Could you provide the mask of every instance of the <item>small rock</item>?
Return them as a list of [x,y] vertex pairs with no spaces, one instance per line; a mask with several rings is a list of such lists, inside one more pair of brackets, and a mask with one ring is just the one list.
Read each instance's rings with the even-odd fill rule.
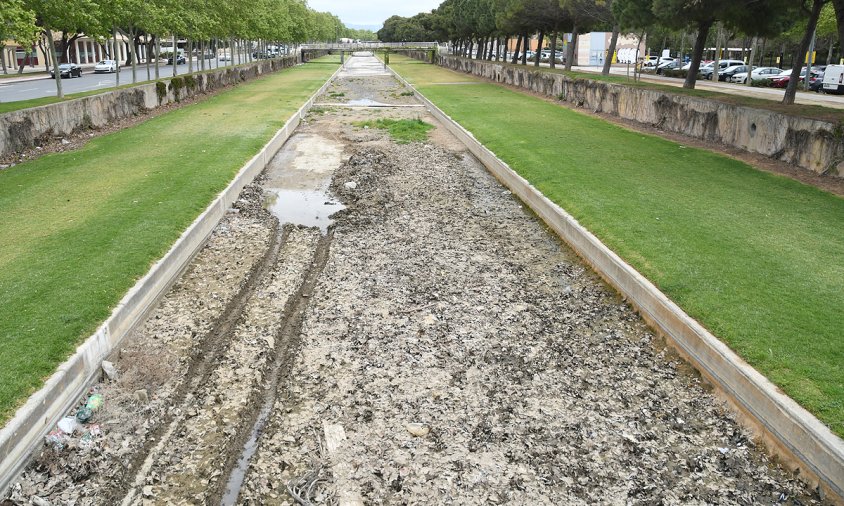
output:
[[71,142],[64,138],[61,140],[61,144],[64,145],[69,145],[70,143]]
[[154,496],[153,490],[152,486],[144,486],[142,492],[143,496],[146,497],[150,498]]
[[119,375],[118,371],[112,362],[108,361],[103,361],[101,366],[104,374],[109,380],[114,381],[118,380]]
[[47,500],[38,496],[31,496],[31,501],[34,506],[50,506],[51,503]]
[[0,164],[0,170],[9,168],[11,166],[8,164]]
[[344,187],[347,189],[353,190],[357,188],[357,183],[353,181],[349,181],[349,182],[344,183]]
[[416,423],[408,423],[406,426],[407,431],[414,436],[419,437],[423,437],[427,436],[430,432],[430,427],[424,424]]
[[145,404],[149,402],[149,397],[148,393],[146,389],[139,389],[141,390],[136,390],[134,394],[136,399],[140,402]]

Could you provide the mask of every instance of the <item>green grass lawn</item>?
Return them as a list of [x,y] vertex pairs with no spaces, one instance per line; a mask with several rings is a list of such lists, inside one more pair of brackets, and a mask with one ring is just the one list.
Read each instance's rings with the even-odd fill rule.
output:
[[428,136],[428,132],[434,128],[434,126],[419,119],[404,119],[400,120],[388,119],[378,119],[365,121],[355,122],[354,125],[360,127],[365,127],[386,130],[397,143],[402,144],[413,142],[421,142],[426,140]]
[[[488,82],[464,83],[468,77],[431,65],[410,64],[396,57],[392,67],[553,201],[560,205],[712,332],[838,434],[844,436],[844,231],[844,199],[809,186],[755,169],[734,159],[625,129],[602,120]],[[442,84],[461,80],[463,85]]]
[[[705,98],[729,104],[770,110],[780,113],[834,122],[844,122],[844,109],[840,109],[816,105],[802,104],[784,105],[780,103],[781,96],[768,99],[700,89],[688,89],[668,84],[662,84],[646,80],[635,81],[630,77],[615,74],[605,75],[596,72],[566,71],[562,68],[534,67],[530,61],[527,66],[502,62],[497,64],[540,72],[563,74],[573,79],[585,79],[612,83],[639,88],[651,89],[668,93]],[[391,61],[402,64],[413,61],[402,55],[391,55]],[[678,84],[682,83],[682,79],[675,79]],[[653,74],[645,74],[646,78]]]
[[[112,87],[68,94],[62,99],[52,96],[43,97],[25,100],[9,102],[0,102],[0,114],[54,103],[82,98],[88,96],[106,93],[120,89],[128,88],[154,82],[156,80],[141,80],[135,83],[131,83],[131,76],[128,83],[124,83],[118,87]],[[172,78],[172,66],[161,66],[159,69],[160,80],[166,80]],[[189,75],[197,75],[231,68],[221,66],[221,67],[207,69],[203,71],[197,70],[191,73],[181,73],[176,77],[183,77]],[[334,63],[334,58],[339,64],[339,57],[327,56],[312,62],[325,64]],[[140,80],[142,75],[146,76],[146,66],[138,66],[137,72]],[[115,76],[107,73],[106,76],[113,81]],[[241,64],[234,66],[237,67],[248,64]],[[20,77],[16,75],[13,77]]]
[[125,293],[173,243],[241,168],[336,69],[336,64],[308,64],[268,75],[186,107],[155,117],[138,126],[95,139],[78,151],[49,155],[0,172],[0,337],[0,423],[7,421],[13,412],[106,317]]

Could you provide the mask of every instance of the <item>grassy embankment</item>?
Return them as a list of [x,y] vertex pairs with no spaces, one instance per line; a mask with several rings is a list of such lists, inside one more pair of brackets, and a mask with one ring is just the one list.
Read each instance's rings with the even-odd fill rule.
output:
[[0,335],[0,424],[4,421],[107,316],[123,295],[173,243],[238,171],[337,68],[332,64],[310,64],[278,72],[243,84],[195,104],[155,117],[137,126],[92,140],[81,150],[50,155],[0,171]]
[[[127,83],[119,86],[68,94],[62,99],[52,96],[38,98],[11,102],[0,102],[0,114],[35,107],[47,105],[59,102],[72,100],[89,96],[111,92],[120,89],[128,88],[154,82],[156,80],[143,80],[136,83]],[[172,78],[172,66],[162,66],[160,69],[160,80],[166,80]],[[178,74],[177,78],[189,75],[197,75],[233,67],[225,67],[221,67],[188,73]],[[334,55],[321,58],[317,61],[321,63],[339,63],[339,55]],[[138,67],[138,75],[145,74],[145,67]],[[114,79],[114,75],[106,74],[110,79]],[[234,67],[235,68],[247,64],[239,64]],[[10,75],[6,77],[14,77]]]
[[559,204],[723,341],[841,436],[844,434],[844,199],[786,178],[762,172],[734,159],[632,131],[507,88],[393,55],[393,66],[423,93],[553,201]]

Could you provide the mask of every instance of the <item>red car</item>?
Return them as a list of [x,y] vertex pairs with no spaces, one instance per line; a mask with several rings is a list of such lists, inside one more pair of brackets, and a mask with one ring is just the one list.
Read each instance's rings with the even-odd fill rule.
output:
[[[791,70],[787,70],[771,78],[771,86],[777,88],[786,88],[789,82],[791,74]],[[814,86],[818,78],[822,79],[823,68],[819,66],[817,71],[814,66],[810,79],[810,85]],[[802,68],[800,73],[799,82],[803,84],[807,68]]]

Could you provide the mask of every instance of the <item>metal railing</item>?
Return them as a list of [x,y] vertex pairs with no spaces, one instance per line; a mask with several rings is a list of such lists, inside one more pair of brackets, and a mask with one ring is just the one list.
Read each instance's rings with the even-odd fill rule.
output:
[[379,42],[357,42],[353,43],[330,43],[304,44],[300,46],[303,49],[340,50],[350,51],[365,50],[392,49],[431,49],[436,48],[438,44],[435,42],[395,42],[391,43]]

